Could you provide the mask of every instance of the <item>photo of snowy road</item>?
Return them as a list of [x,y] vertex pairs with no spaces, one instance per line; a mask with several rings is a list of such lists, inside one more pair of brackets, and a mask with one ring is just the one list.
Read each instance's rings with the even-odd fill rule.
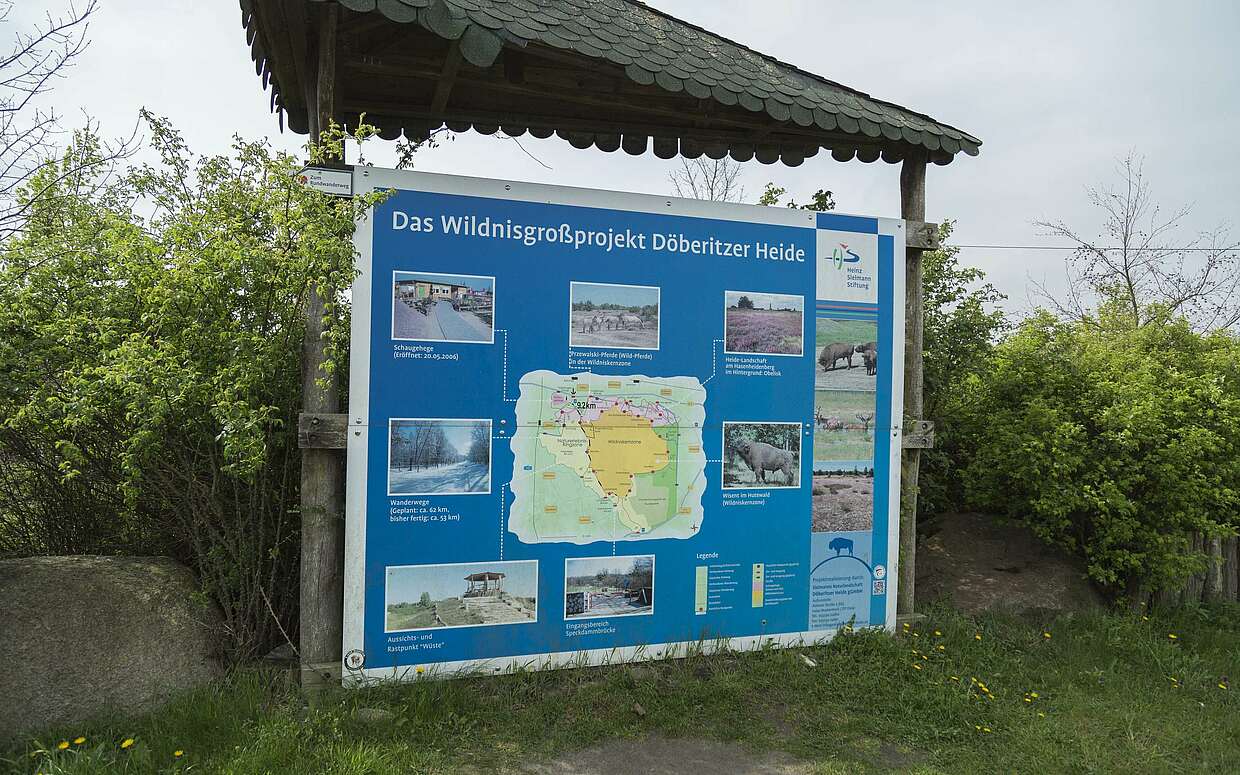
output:
[[450,419],[393,418],[389,427],[388,495],[421,495],[484,494],[490,492],[491,420]]
[[420,494],[462,492],[482,493],[489,491],[489,469],[485,464],[463,461],[419,470],[390,469],[389,474],[389,488],[394,492]]

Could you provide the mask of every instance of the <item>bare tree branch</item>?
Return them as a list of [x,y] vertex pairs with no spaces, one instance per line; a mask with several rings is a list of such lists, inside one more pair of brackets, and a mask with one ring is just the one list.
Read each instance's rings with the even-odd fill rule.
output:
[[1057,295],[1038,285],[1039,293],[1061,317],[1085,321],[1095,318],[1102,304],[1137,328],[1157,320],[1184,317],[1199,331],[1228,327],[1240,322],[1240,268],[1237,264],[1238,243],[1231,240],[1224,225],[1189,239],[1180,237],[1191,208],[1185,207],[1166,214],[1153,200],[1140,157],[1130,154],[1119,163],[1119,184],[1114,187],[1085,189],[1089,202],[1103,213],[1099,237],[1090,238],[1062,221],[1035,221],[1042,234],[1070,240],[1078,246],[1067,262],[1068,291]]
[[680,157],[681,168],[669,174],[669,179],[677,196],[713,201],[732,202],[743,201],[745,192],[741,182],[741,165],[727,157],[717,160],[702,156],[692,160]]

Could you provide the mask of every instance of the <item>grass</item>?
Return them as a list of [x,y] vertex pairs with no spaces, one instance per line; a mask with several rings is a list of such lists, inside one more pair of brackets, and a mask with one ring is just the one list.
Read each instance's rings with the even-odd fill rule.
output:
[[836,342],[849,343],[862,343],[877,340],[877,323],[871,321],[825,318],[821,317],[816,319],[815,336],[815,344],[818,349],[827,344]]
[[[991,615],[975,620],[942,608],[931,609],[923,622],[893,637],[869,632],[842,636],[826,646],[695,657],[630,667],[595,668],[387,686],[335,694],[308,709],[285,678],[247,670],[134,722],[107,721],[87,727],[55,730],[7,749],[0,764],[20,773],[168,772],[315,773],[497,772],[614,738],[666,737],[734,741],[753,751],[782,749],[816,773],[900,771],[922,773],[1031,772],[1240,772],[1240,702],[1228,679],[1240,672],[1240,606],[1191,608],[1161,617],[1112,612],[1056,619]],[[358,708],[381,708],[393,714],[392,721],[366,723],[355,715]],[[124,752],[117,746],[127,736],[137,741]],[[59,740],[71,741],[67,751],[53,751]]]

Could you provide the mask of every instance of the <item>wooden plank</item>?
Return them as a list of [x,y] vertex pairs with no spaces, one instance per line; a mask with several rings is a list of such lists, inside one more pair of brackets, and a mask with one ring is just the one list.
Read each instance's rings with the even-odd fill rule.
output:
[[924,250],[937,250],[941,247],[938,224],[911,220],[906,222],[906,247]]
[[1206,602],[1214,602],[1222,599],[1224,586],[1223,577],[1223,562],[1222,537],[1210,537],[1205,540],[1205,549],[1210,563],[1205,574],[1202,597]]
[[300,449],[345,449],[347,445],[347,415],[342,413],[301,413],[299,417],[298,430],[298,441]]
[[913,449],[933,449],[935,445],[935,431],[933,422],[924,420],[906,420],[902,437],[902,448],[906,450]]
[[1223,540],[1223,597],[1227,600],[1240,602],[1240,539],[1233,536]]
[[[1205,576],[1205,573],[1195,573],[1188,578],[1184,587],[1184,603],[1201,602]],[[1196,556],[1202,554],[1204,542],[1202,534],[1194,533],[1189,542],[1189,551]]]
[[[339,685],[343,610],[344,478],[343,456],[337,450],[310,448],[302,449],[301,494],[300,632],[301,685],[314,697],[329,685]],[[322,296],[311,282],[306,307],[301,370],[304,412],[311,415],[336,414],[340,408],[339,377],[322,368],[326,358],[324,338],[325,296],[335,291],[327,288]],[[335,115],[335,58],[339,9],[334,3],[318,6],[317,60],[308,64],[308,71],[316,73],[316,88],[311,96],[310,131],[314,139]]]
[[444,60],[443,65],[436,83],[435,91],[430,104],[430,114],[435,115],[441,114],[447,104],[456,80],[462,57],[459,40],[454,40],[450,45],[448,53]]
[[[922,249],[906,248],[906,326],[904,392],[904,418],[920,418],[923,411],[923,322]],[[913,614],[915,595],[917,529],[917,504],[920,448],[903,449],[901,469],[901,493],[899,563],[899,582],[897,594],[897,613]],[[902,162],[900,179],[901,199],[901,217],[907,221],[920,222],[925,221],[925,180],[927,160],[925,154],[911,155]]]

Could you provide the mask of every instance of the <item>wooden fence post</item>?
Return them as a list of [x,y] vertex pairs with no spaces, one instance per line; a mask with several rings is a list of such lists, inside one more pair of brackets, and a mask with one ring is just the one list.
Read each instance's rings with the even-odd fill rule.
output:
[[[302,450],[301,493],[300,640],[301,684],[310,692],[339,681],[343,607],[344,476],[343,455],[338,449],[306,448]],[[308,292],[301,369],[304,413],[338,413],[341,406],[338,378],[323,371],[326,351],[323,335],[327,296],[338,289],[325,289],[322,296],[312,284]],[[333,3],[318,7],[318,47],[305,72],[316,74],[306,103],[311,137],[315,142],[334,116],[338,6]]]
[[[906,246],[906,331],[904,385],[904,409],[903,428],[911,427],[914,421],[922,419],[923,403],[923,319],[922,248]],[[916,568],[917,514],[918,479],[921,449],[906,449],[902,451],[899,567],[899,582],[897,598],[897,613],[904,616],[914,612]],[[925,221],[925,181],[927,161],[924,154],[909,155],[902,163],[900,177],[901,217],[908,221]]]

